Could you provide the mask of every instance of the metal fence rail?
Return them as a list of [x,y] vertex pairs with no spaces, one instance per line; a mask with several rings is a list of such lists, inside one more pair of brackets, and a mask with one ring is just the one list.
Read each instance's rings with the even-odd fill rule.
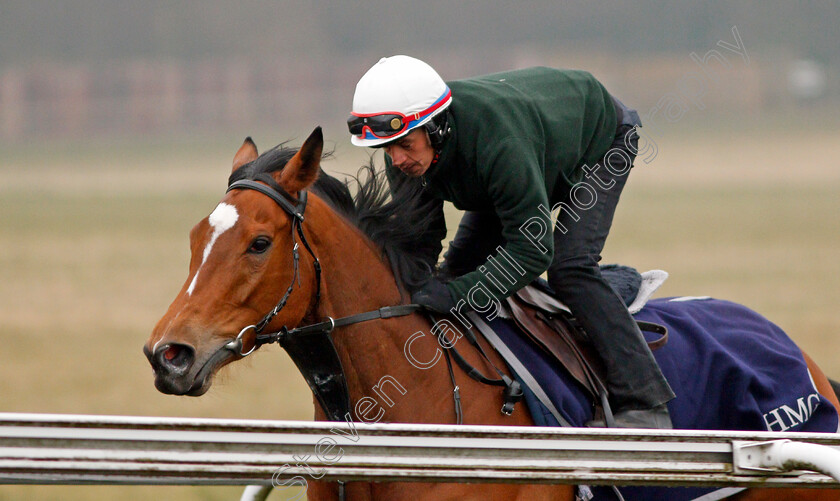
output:
[[803,486],[840,487],[837,481],[825,474],[751,470],[768,466],[758,460],[768,453],[769,447],[742,447],[783,438],[810,445],[832,465],[840,454],[840,435],[805,433],[610,430],[396,424],[380,425],[305,422],[0,413],[0,483],[47,484],[70,484],[263,485],[297,476],[327,480],[470,482],[530,482],[575,484],[751,486]]

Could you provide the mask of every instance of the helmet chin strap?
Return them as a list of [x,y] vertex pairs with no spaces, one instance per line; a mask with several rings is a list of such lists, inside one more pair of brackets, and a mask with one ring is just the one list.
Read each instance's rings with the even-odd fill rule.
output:
[[449,124],[449,111],[447,109],[425,124],[423,126],[427,132],[430,142],[436,153],[436,157],[440,152],[446,139],[448,138],[451,132],[451,127]]

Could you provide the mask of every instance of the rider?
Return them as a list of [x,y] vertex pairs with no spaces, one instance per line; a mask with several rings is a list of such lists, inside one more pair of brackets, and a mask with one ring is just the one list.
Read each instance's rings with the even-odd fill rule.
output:
[[[674,397],[640,331],[620,297],[602,277],[598,263],[617,203],[638,148],[639,115],[611,96],[591,74],[581,71],[533,68],[445,82],[429,64],[411,57],[399,55],[380,59],[357,83],[348,125],[354,146],[384,148],[388,177],[403,175],[421,180],[427,196],[438,200],[437,219],[443,224],[443,200],[451,201],[456,208],[466,211],[441,265],[442,274],[455,277],[446,284],[434,276],[412,295],[412,300],[438,312],[448,312],[463,300],[469,302],[476,287],[501,300],[548,271],[548,282],[556,294],[572,311],[606,364],[608,389],[617,427],[671,428],[671,422],[666,403]],[[552,233],[550,212],[561,207]]]

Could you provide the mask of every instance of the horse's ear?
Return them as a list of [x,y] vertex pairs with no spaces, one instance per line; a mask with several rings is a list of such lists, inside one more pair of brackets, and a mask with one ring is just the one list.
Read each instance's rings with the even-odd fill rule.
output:
[[306,188],[314,182],[317,178],[319,173],[319,169],[323,148],[323,135],[320,125],[309,136],[298,151],[288,162],[284,168],[280,171],[278,183],[290,193],[294,193]]
[[258,157],[258,151],[256,146],[251,137],[247,137],[234,157],[232,171],[236,171],[242,166],[254,160]]

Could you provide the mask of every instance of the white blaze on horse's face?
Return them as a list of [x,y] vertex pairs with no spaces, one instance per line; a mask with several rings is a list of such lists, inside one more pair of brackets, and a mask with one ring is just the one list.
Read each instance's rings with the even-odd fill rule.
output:
[[207,260],[214,244],[220,235],[234,226],[238,219],[238,213],[235,206],[224,203],[220,203],[210,215],[208,221],[213,229],[213,233],[204,250],[202,262],[187,290],[187,294],[191,296],[194,290],[201,268]]

